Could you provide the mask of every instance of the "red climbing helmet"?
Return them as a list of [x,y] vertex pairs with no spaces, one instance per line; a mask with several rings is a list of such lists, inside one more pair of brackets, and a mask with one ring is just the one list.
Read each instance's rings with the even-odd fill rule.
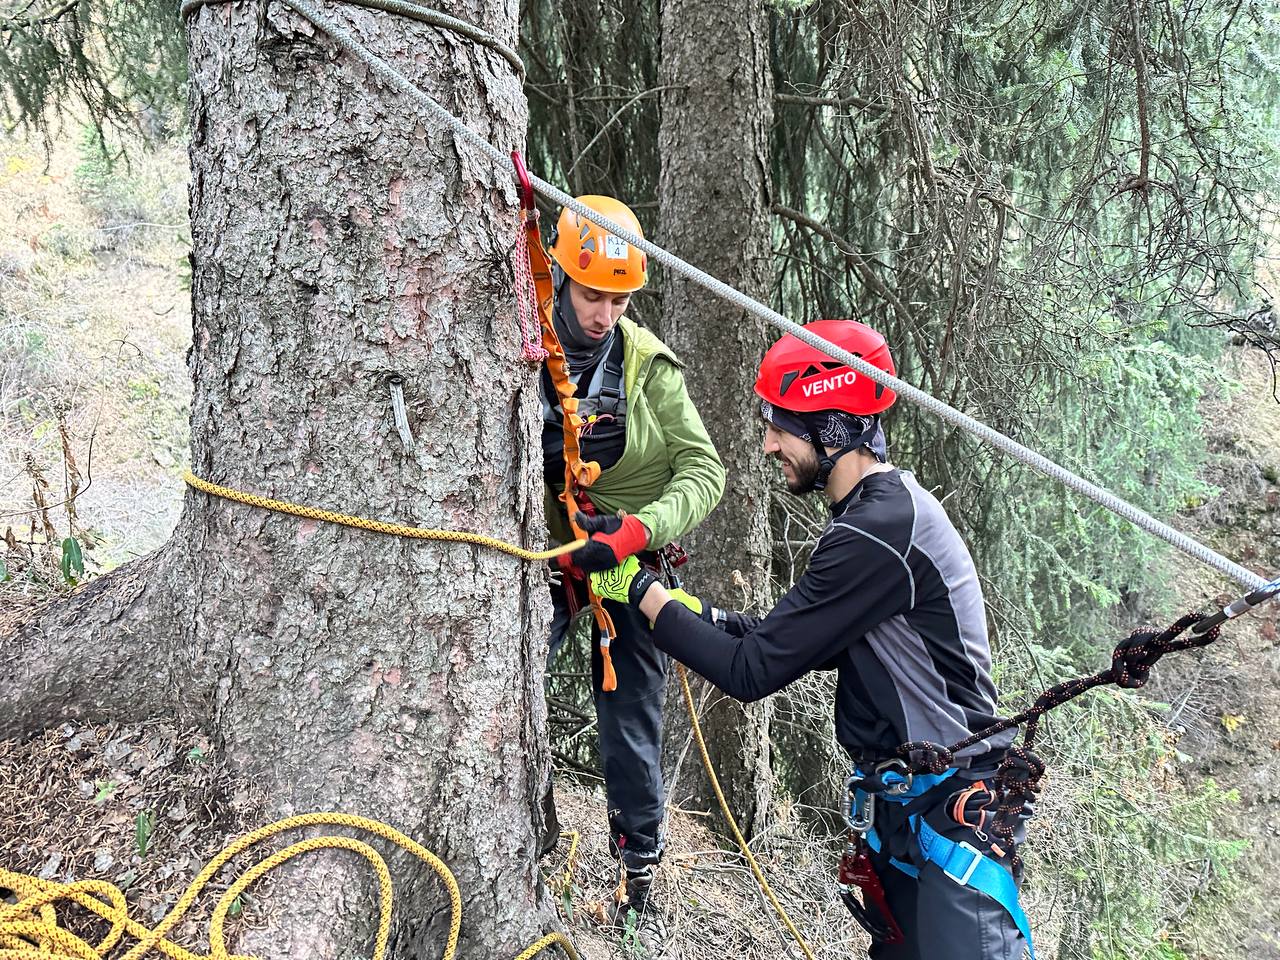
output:
[[[796,412],[812,412],[833,409],[864,416],[881,413],[895,402],[897,395],[893,391],[821,352],[788,333],[772,345],[762,359],[754,389],[761,398],[779,408]],[[884,337],[867,325],[852,319],[824,319],[807,324],[804,329],[863,359],[883,371],[895,376],[895,367]]]

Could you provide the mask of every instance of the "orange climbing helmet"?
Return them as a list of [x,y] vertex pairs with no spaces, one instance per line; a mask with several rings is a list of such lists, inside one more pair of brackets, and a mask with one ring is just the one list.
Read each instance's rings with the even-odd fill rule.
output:
[[[611,293],[633,292],[645,286],[647,279],[647,257],[632,245],[565,207],[561,210],[554,238],[549,253],[570,278],[587,287]],[[639,221],[629,207],[612,197],[588,195],[576,198],[579,203],[643,237]]]

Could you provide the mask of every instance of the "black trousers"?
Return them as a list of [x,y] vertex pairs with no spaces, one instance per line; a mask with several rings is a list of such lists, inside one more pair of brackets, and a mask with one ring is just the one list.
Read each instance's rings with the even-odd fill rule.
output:
[[[599,628],[592,627],[592,667],[593,691],[606,792],[611,839],[626,865],[636,867],[657,861],[662,849],[661,827],[664,801],[664,786],[661,765],[661,744],[668,657],[654,647],[648,621],[630,607],[605,600],[605,608],[612,617],[617,633],[609,649],[617,680],[617,690],[603,693],[603,659],[599,649]],[[548,660],[549,664],[565,640],[572,615],[565,587],[552,584],[554,612]]]
[[[900,805],[880,800],[876,810],[877,831],[882,839],[882,850],[872,857],[891,909],[904,934],[904,943],[894,946],[873,944],[868,955],[875,960],[1022,960],[1028,946],[1007,910],[999,903],[971,887],[960,885],[936,864],[924,860]],[[990,843],[982,840],[971,827],[962,825],[949,818],[946,798],[923,814],[931,825],[950,840],[967,842],[984,853],[989,853]],[[917,880],[888,863],[890,855],[921,870]],[[1021,843],[1028,811],[1014,837]],[[1008,858],[996,860],[1008,870]],[[968,785],[956,778],[956,788]]]

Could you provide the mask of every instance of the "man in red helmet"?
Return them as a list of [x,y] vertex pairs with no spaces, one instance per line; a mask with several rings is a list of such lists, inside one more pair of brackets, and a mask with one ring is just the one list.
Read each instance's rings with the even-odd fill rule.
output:
[[[651,573],[630,562],[591,577],[598,594],[633,605],[652,622],[655,645],[745,702],[768,696],[810,671],[836,669],[835,733],[853,761],[863,813],[872,794],[875,822],[862,838],[884,891],[880,901],[863,886],[865,904],[850,906],[873,934],[872,958],[890,960],[1021,960],[1031,941],[1013,873],[1014,851],[998,846],[984,830],[1000,801],[999,787],[988,786],[1015,733],[1008,731],[957,752],[953,766],[940,776],[909,776],[896,752],[908,740],[954,744],[998,719],[982,593],[970,554],[939,502],[908,473],[888,463],[880,416],[896,400],[893,392],[788,334],[766,352],[756,384],[765,425],[764,453],[778,460],[790,492],[824,491],[833,519],[819,539],[803,576],[764,618],[718,610],[680,591],[668,592]],[[805,328],[892,375],[894,368],[884,337],[855,320],[825,320]]]

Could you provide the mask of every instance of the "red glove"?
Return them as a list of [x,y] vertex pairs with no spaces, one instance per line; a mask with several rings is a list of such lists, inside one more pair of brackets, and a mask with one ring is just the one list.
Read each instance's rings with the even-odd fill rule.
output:
[[645,525],[634,516],[589,516],[579,511],[575,516],[575,522],[590,536],[587,544],[571,554],[572,561],[586,573],[603,571],[618,565],[627,557],[644,549],[648,546],[649,533]]

